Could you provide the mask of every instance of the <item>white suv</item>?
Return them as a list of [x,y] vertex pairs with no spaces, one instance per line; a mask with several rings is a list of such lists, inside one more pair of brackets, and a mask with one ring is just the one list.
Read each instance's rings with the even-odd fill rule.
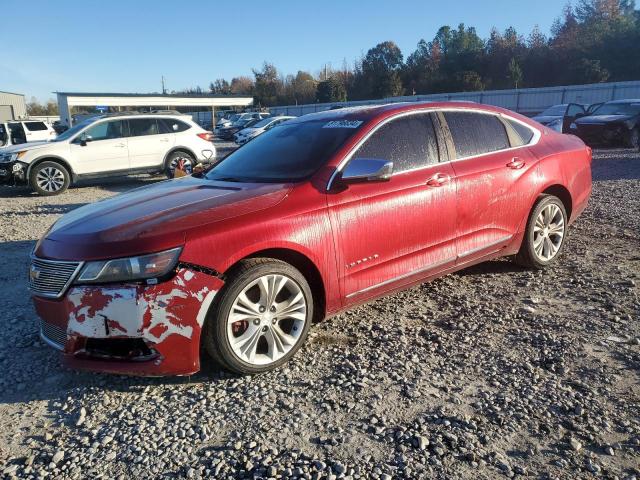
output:
[[46,141],[56,138],[56,133],[52,126],[45,122],[38,120],[16,120],[3,123],[0,122],[0,147],[3,147],[37,141]]
[[215,157],[212,133],[204,130],[188,117],[176,115],[152,114],[110,114],[89,119],[73,127],[49,142],[39,142],[8,147],[0,150],[0,184],[27,184],[40,195],[55,195],[63,192],[76,180],[88,177],[99,177],[140,173],[166,173],[171,179],[179,169],[181,174],[190,174],[196,162],[211,162]]

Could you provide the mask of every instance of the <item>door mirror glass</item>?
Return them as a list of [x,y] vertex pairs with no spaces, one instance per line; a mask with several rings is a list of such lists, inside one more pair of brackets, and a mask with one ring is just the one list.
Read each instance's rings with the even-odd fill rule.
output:
[[377,159],[356,158],[350,161],[342,172],[341,179],[343,183],[353,183],[377,181],[384,181],[389,180],[393,172],[393,162],[385,160]]

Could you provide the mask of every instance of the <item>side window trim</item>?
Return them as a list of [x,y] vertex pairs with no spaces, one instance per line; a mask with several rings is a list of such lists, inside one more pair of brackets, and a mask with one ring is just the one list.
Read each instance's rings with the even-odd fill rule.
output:
[[[372,127],[370,131],[354,145],[337,166],[327,183],[326,191],[330,192],[335,178],[346,166],[353,156],[364,143],[380,128],[389,121],[399,118],[403,116],[424,113],[430,113],[438,115],[439,123],[446,142],[447,133],[451,141],[447,143],[448,155],[448,159],[441,159],[439,163],[453,162],[492,154],[496,152],[485,153],[473,156],[457,158],[454,145],[450,136],[451,135],[442,112],[449,111],[467,111],[498,116],[501,120],[506,119],[519,123],[529,129],[533,132],[533,136],[530,142],[521,146],[513,147],[500,151],[509,151],[532,146],[538,143],[542,134],[539,130],[513,117],[500,112],[496,113],[473,108],[439,108],[428,107],[420,109],[412,110],[408,112],[403,112],[387,118]],[[434,122],[434,128],[438,135],[438,128]],[[426,169],[432,165],[421,167]]]

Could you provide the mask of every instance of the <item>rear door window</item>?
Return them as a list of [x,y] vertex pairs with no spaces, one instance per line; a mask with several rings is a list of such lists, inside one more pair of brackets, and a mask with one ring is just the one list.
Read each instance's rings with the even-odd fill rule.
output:
[[24,124],[29,131],[44,131],[49,130],[44,122],[25,122]]
[[134,137],[137,136],[143,136],[156,135],[160,133],[158,125],[155,118],[139,118],[137,119],[130,119],[129,122],[130,136]]
[[433,164],[439,161],[437,142],[433,124],[429,113],[408,115],[390,121],[375,131],[372,135],[355,153],[351,158],[361,158],[387,160],[393,162],[393,173],[399,173]]
[[497,116],[490,114],[462,111],[445,111],[444,116],[448,125],[455,146],[457,158],[463,158],[497,151],[511,147],[505,127]]

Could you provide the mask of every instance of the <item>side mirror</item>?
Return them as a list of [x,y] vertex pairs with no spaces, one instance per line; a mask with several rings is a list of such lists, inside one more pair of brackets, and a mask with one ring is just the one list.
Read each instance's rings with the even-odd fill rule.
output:
[[380,181],[386,181],[390,179],[393,172],[393,162],[385,160],[375,159],[356,158],[351,160],[344,169],[340,178],[343,183],[347,184],[354,183]]
[[87,143],[91,141],[92,139],[92,137],[91,136],[86,134],[87,133],[82,133],[78,138],[78,142],[82,147],[87,146]]

